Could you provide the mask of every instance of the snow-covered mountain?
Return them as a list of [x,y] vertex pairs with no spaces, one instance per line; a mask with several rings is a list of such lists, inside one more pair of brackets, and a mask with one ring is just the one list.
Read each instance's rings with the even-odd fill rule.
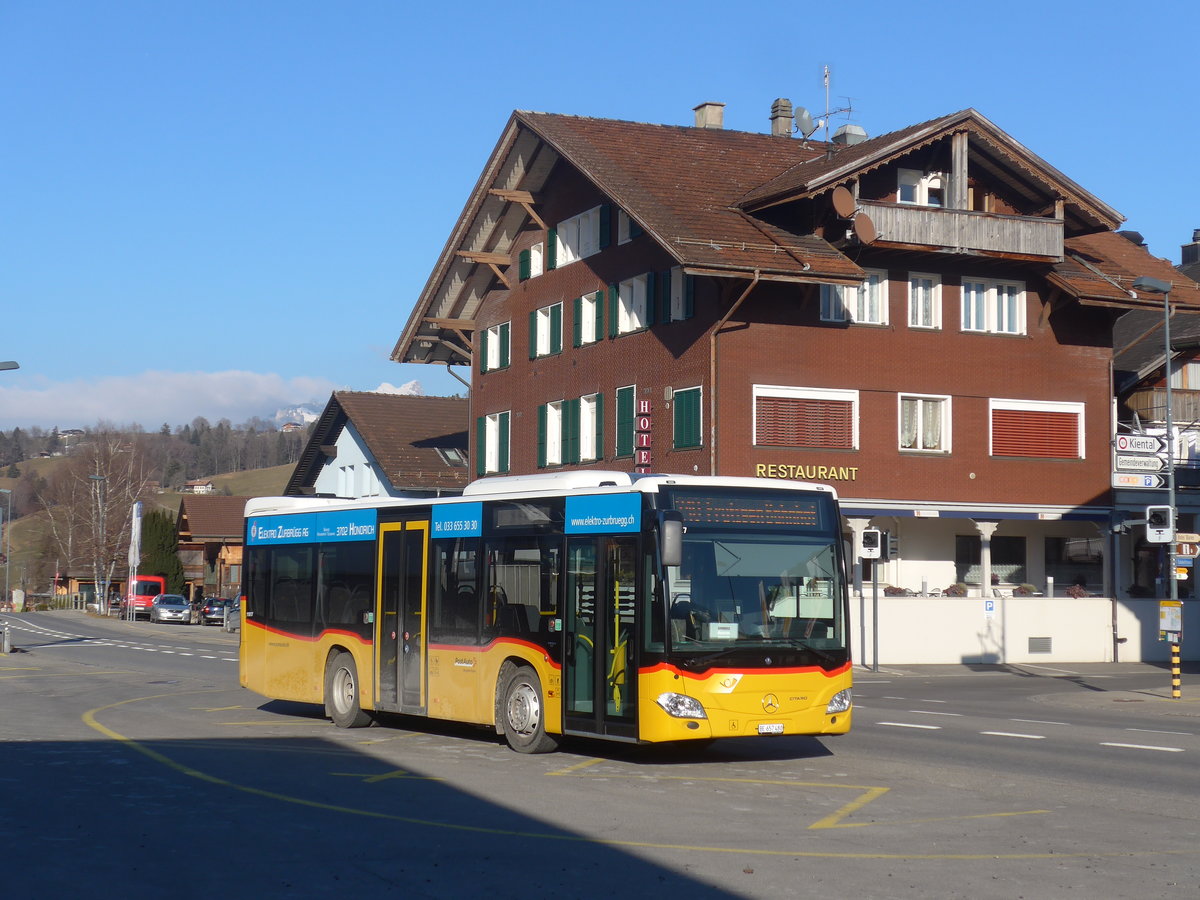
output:
[[[273,419],[278,426],[290,422],[298,422],[306,425],[316,421],[324,410],[326,402],[312,401],[278,409],[274,414]],[[398,386],[385,382],[374,389],[376,393],[396,394],[414,396],[423,396],[424,392],[421,384],[417,379]]]

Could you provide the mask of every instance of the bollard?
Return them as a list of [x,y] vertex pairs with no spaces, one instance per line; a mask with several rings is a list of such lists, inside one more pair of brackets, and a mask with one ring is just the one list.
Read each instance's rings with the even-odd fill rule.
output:
[[5,656],[11,653],[11,642],[9,626],[6,621],[3,626],[2,651]]

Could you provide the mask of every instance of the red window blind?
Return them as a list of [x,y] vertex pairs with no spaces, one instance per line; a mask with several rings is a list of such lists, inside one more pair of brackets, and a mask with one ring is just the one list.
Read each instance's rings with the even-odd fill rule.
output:
[[994,456],[1008,456],[1077,459],[1081,456],[1079,444],[1079,416],[1075,413],[1032,410],[996,409],[992,411],[992,452]]
[[756,426],[755,445],[853,449],[853,402],[845,401],[801,398],[757,397],[756,402]]

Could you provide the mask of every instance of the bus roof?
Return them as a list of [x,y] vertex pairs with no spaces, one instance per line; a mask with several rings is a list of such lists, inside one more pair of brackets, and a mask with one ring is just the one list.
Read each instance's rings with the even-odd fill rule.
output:
[[354,508],[396,508],[447,504],[517,496],[533,497],[563,495],[583,491],[595,493],[623,493],[631,491],[657,493],[662,487],[679,486],[733,487],[820,492],[836,497],[836,490],[829,485],[784,479],[664,474],[640,474],[618,471],[596,470],[573,470],[563,472],[528,475],[484,477],[467,485],[461,497],[392,497],[350,498],[310,497],[261,497],[248,500],[245,511],[245,516]]

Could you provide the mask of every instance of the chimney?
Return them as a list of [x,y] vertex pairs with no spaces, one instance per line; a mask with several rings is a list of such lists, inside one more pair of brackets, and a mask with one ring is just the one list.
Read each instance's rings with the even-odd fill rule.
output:
[[1182,245],[1182,265],[1188,265],[1200,262],[1200,229],[1194,230],[1191,243]]
[[777,98],[772,105],[770,118],[772,135],[791,137],[793,124],[793,106],[788,98]]
[[700,128],[723,129],[723,117],[724,103],[706,102],[700,104],[693,108],[695,113],[695,126]]

